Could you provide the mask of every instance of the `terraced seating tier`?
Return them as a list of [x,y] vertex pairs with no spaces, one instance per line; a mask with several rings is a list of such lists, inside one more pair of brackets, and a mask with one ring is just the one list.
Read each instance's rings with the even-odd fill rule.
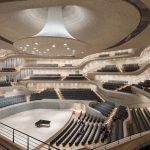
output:
[[15,104],[25,102],[26,100],[25,99],[25,95],[18,95],[20,96],[16,96],[4,98],[0,98],[0,108],[4,107]]
[[30,97],[30,99],[31,101],[45,99],[59,99],[54,89],[49,89],[45,90],[39,93],[32,93]]
[[2,68],[0,71],[1,72],[15,72],[17,70],[14,68]]
[[139,82],[138,84],[134,85],[136,87],[144,90],[145,91],[150,92],[150,80],[146,80],[143,82]]
[[99,103],[98,103],[94,106],[92,106],[93,108],[101,112],[104,116],[108,117],[109,115],[112,111],[114,109],[115,105],[114,103],[109,102],[105,101],[107,102]]
[[138,70],[140,68],[138,64],[123,64],[123,70],[126,72],[132,72]]
[[112,123],[111,126],[112,131],[110,132],[112,132],[111,136],[111,140],[109,141],[113,142],[117,140],[122,139],[124,137],[123,128],[123,121],[128,117],[128,113],[125,106],[119,106],[117,109],[116,113],[113,117]]
[[116,52],[115,55],[116,56],[126,55],[129,54],[127,51],[125,52]]
[[129,85],[127,86],[122,88],[117,91],[127,93],[133,94],[133,91],[131,89],[131,85]]
[[87,78],[84,78],[86,77],[81,74],[69,74],[69,76],[68,76],[63,80],[87,80]]
[[106,126],[102,125],[101,118],[98,118],[88,114],[84,114],[80,113],[81,114],[77,117],[72,119],[61,133],[58,134],[55,138],[51,140],[50,144],[53,145],[57,146],[58,148],[61,147],[65,147],[61,149],[63,149],[66,147],[72,147],[72,145],[75,149],[75,146],[83,146],[93,144],[93,143],[104,142],[107,140],[109,133]]
[[12,86],[11,85],[11,83],[10,82],[2,81],[4,82],[0,82],[0,87]]
[[64,99],[79,100],[94,100],[101,101],[100,97],[93,91],[90,89],[60,89],[62,96],[63,94]]
[[112,81],[108,81],[110,82],[106,82],[102,85],[104,86],[102,87],[108,90],[115,90],[121,87],[122,86],[124,86],[126,82],[122,81],[123,82],[119,81],[114,81],[116,82]]
[[132,108],[134,109],[130,109],[131,114],[132,118],[132,124],[131,122],[128,126],[128,134],[131,135],[145,131],[150,130],[150,111],[146,108],[141,109],[143,108]]
[[101,58],[108,57],[109,57],[109,54],[102,54],[98,56]]
[[39,75],[35,75],[31,77],[30,76],[30,80],[61,80],[61,75],[59,74],[42,74],[44,75],[40,74]]
[[97,72],[119,72],[118,67],[117,69],[116,65],[106,65],[106,66],[101,68],[100,70],[97,70]]

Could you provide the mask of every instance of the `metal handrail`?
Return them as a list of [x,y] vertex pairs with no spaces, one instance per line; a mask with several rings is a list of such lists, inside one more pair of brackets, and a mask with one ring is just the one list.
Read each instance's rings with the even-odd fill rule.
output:
[[[4,126],[10,129],[6,129],[5,127],[5,129],[10,131],[11,128],[12,132],[13,133],[9,133],[12,135],[12,139],[11,139],[13,143],[17,143],[16,144],[18,143],[17,139],[18,138],[14,135],[21,136],[21,138],[27,139],[26,144],[26,149],[29,150],[30,150],[30,146],[34,147],[32,146],[34,145],[30,144],[30,140],[32,139],[38,142],[39,142],[39,144],[35,142],[34,143],[38,145],[34,146],[35,148],[38,147],[45,148],[47,150],[51,150],[51,148],[56,149],[54,150],[59,150],[59,149],[51,145],[40,140],[25,133],[16,129],[14,129],[14,128],[7,125],[1,122],[0,121],[0,125]],[[20,135],[15,133],[16,132],[21,133],[21,134],[26,136],[26,138]],[[0,129],[0,132],[1,130],[2,132],[1,131],[0,134],[1,135],[2,135],[4,134],[2,133],[6,131]],[[25,142],[23,139],[22,141],[19,137],[19,141]],[[20,145],[24,145],[22,144],[20,143]],[[44,147],[47,146],[47,148]],[[10,135],[9,138],[10,140]],[[31,142],[33,142],[32,140]],[[40,145],[44,145],[42,146]],[[8,135],[8,132],[7,133]]]
[[122,144],[126,141],[127,142],[139,137],[143,136],[144,135],[150,134],[150,130],[142,132],[140,132],[136,134],[130,135],[121,139],[119,139],[113,142],[107,144],[106,142],[104,145],[100,145],[95,147],[93,147],[90,149],[96,150],[105,149],[106,150],[110,148],[114,148],[112,147],[117,146],[120,144]]

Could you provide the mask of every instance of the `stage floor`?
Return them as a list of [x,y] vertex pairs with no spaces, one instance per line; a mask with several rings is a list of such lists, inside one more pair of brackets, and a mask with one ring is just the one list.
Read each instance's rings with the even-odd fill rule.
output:
[[[42,141],[46,141],[47,140],[57,132],[67,123],[70,118],[72,114],[72,112],[71,110],[67,110],[61,109],[63,110],[53,109],[33,109],[35,110],[31,110],[19,113],[5,118],[1,120],[0,121],[5,124],[9,126],[25,133],[29,135]],[[41,119],[51,121],[50,126],[50,127],[46,128],[48,127],[37,128],[34,123]]]

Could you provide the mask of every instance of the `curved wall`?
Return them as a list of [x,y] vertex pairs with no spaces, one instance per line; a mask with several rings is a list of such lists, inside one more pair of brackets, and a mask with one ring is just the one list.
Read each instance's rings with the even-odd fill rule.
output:
[[92,115],[101,117],[103,118],[102,114],[99,113],[99,112],[92,110],[89,109],[88,104],[88,102],[86,105],[86,101],[84,104],[82,100],[80,104],[79,101],[74,103],[72,101],[68,102],[70,101],[63,101],[63,102],[55,100],[41,100],[39,101],[29,102],[18,104],[11,106],[6,107],[2,109],[0,109],[0,119],[2,119],[9,116],[14,115],[14,114],[29,110],[36,109],[42,109],[40,108],[45,109],[70,109],[74,111],[78,111],[78,112],[80,111],[88,113]]

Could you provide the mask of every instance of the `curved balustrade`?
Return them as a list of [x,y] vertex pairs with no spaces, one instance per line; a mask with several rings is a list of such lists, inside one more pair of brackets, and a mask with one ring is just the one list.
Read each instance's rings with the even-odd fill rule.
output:
[[133,103],[134,104],[142,104],[143,102],[147,102],[147,100],[142,99],[142,101],[141,102],[141,97],[135,94],[121,93],[123,92],[109,91],[107,90],[102,87],[101,83],[94,81],[60,81],[47,81],[43,82],[38,81],[34,82],[33,80],[33,82],[26,80],[28,81],[22,81],[19,83],[25,86],[30,90],[33,91],[37,89],[43,89],[41,90],[48,88],[53,88],[55,87],[56,89],[67,88],[74,88],[78,89],[83,88],[87,88],[87,87],[91,89],[101,96],[104,100],[110,101],[116,103],[118,105],[128,105]]
[[[119,56],[126,55],[124,56],[134,54],[134,50],[132,49],[125,49],[127,50],[122,50],[115,52],[116,51],[107,52],[103,52],[94,54],[87,56],[82,59],[77,59],[79,60],[74,59],[68,60],[61,59],[57,60],[53,59],[46,61],[43,60],[44,59],[39,58],[37,58],[42,60],[44,61],[36,61],[39,62],[37,63],[36,62],[32,63],[32,61],[28,61],[27,64],[32,66],[33,64],[35,65],[39,65],[37,64],[43,62],[43,63],[48,62],[53,64],[53,63],[57,62],[56,63],[60,62],[59,65],[60,66],[64,66],[68,64],[72,64],[72,66],[77,66],[75,67],[79,66],[78,67],[83,65],[90,61],[95,59],[96,58],[105,58]],[[17,55],[18,57],[25,58],[25,59],[28,58],[27,54],[23,56],[22,55],[24,54],[19,55],[18,52],[16,52],[9,50],[5,50],[5,51],[1,53],[1,57],[4,57],[6,60],[8,56],[9,57]],[[116,55],[119,53],[121,55]],[[32,56],[29,57],[32,59]],[[48,63],[44,64],[46,65]],[[45,59],[47,59],[46,57]]]
[[[135,63],[139,63],[140,66],[146,63],[147,62],[149,62],[149,56],[148,58],[149,52],[149,47],[148,47],[144,49],[140,56],[141,57],[123,58],[119,58],[119,57],[115,59],[115,56],[114,58],[110,57],[111,58],[107,60],[103,60],[105,59],[98,56],[101,54],[94,54],[90,56],[88,56],[82,59],[76,60],[77,59],[69,60],[62,59],[52,60],[48,60],[50,59],[45,60],[41,58],[38,58],[38,61],[32,61],[32,59],[31,57],[28,61],[28,57],[22,57],[18,58],[19,59],[23,61],[21,62],[17,62],[19,63],[18,65],[11,61],[12,58],[10,58],[10,62],[8,57],[5,61],[6,61],[8,65],[14,65],[12,66],[17,67],[19,65],[23,67],[28,66],[32,67],[44,64],[45,66],[49,64],[58,64],[58,65],[60,68],[64,66],[69,69],[83,70],[84,73],[88,73],[87,72],[97,70],[96,68],[93,70],[93,66],[96,67],[103,67],[105,63],[105,65],[109,65],[118,62],[118,64],[122,64],[126,62],[132,64],[133,62]],[[66,67],[65,64],[72,64],[73,67]],[[14,57],[14,61],[17,59],[17,58],[15,58]],[[139,58],[141,60],[138,62]],[[115,52],[111,52],[114,53],[115,55]],[[4,65],[4,64],[2,65],[3,67]],[[8,58],[8,62],[7,60]],[[1,66],[1,62],[0,65]],[[64,69],[63,67],[62,69]]]
[[150,70],[149,65],[147,66],[148,68],[141,73],[142,72],[137,72],[140,74],[131,74],[131,73],[127,75],[128,74],[121,74],[117,75],[117,74],[115,75],[109,74],[105,74],[101,75],[103,74],[100,75],[96,74],[95,76],[95,80],[101,81],[101,82],[116,81],[125,81],[129,83],[130,84],[136,84],[138,82],[142,82],[148,79],[150,75]]
[[86,73],[95,71],[107,65],[117,65],[119,66],[125,64],[134,64],[132,63],[136,64],[135,63],[139,64],[139,66],[143,66],[145,64],[149,63],[150,59],[150,47],[146,48],[145,48],[141,54],[141,55],[137,57],[125,58],[110,59],[106,60],[94,60],[86,64],[83,69],[83,72]]

